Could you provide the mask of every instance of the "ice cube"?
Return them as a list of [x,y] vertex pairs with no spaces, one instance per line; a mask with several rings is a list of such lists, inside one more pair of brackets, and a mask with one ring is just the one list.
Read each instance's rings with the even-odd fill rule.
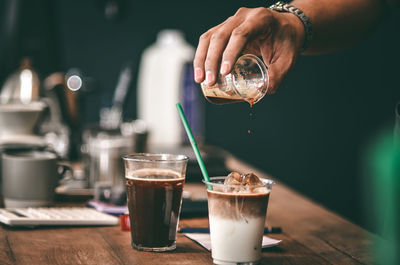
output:
[[251,173],[245,174],[241,174],[237,172],[232,172],[225,178],[224,185],[228,185],[224,187],[224,192],[243,193],[255,192],[252,190],[263,185],[263,183],[255,174]]
[[263,185],[263,182],[253,173],[248,173],[243,177],[242,184],[248,186],[259,186]]
[[241,185],[242,183],[243,176],[240,173],[236,172],[232,172],[225,178],[224,185]]

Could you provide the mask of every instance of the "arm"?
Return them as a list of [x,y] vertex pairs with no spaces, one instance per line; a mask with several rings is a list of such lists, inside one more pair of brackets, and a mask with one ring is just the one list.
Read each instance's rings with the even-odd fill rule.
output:
[[353,45],[368,36],[379,24],[385,10],[385,2],[381,0],[338,0],[334,1],[330,0],[296,0],[290,3],[302,10],[310,19],[313,26],[313,39],[309,48],[303,53],[308,54],[317,54],[326,53],[342,49]]
[[[197,48],[194,63],[195,79],[198,83],[205,81],[211,85],[215,83],[218,72],[224,75],[230,72],[235,61],[241,53],[250,53],[263,57],[263,61],[267,64],[270,77],[270,83],[268,94],[274,94],[282,81],[296,61],[304,41],[304,28],[302,23],[295,15],[288,13],[280,13],[264,8],[241,8],[231,17],[222,23],[209,30],[201,36]],[[313,26],[313,37],[310,47],[303,53],[308,54],[319,54],[338,50],[351,45],[366,37],[373,29],[380,20],[383,15],[385,7],[383,0],[296,0],[290,3],[300,9],[310,18]]]

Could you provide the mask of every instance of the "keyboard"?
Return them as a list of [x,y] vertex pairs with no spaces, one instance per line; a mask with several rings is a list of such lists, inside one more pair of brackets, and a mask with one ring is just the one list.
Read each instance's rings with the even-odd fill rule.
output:
[[81,225],[90,226],[117,225],[119,221],[118,218],[98,211],[92,208],[78,207],[45,207],[41,208],[12,208],[0,209],[0,222],[12,226],[68,226]]

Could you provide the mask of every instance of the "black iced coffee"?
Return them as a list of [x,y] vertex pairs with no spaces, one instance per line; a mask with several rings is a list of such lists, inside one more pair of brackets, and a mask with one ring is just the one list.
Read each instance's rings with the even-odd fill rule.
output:
[[124,157],[126,170],[125,174],[127,190],[128,204],[131,225],[132,247],[139,250],[148,251],[166,251],[176,249],[176,234],[180,212],[187,160],[187,156],[139,154],[128,157]]
[[184,182],[184,178],[171,171],[156,169],[146,169],[134,172],[134,176],[127,176],[126,182],[127,186],[129,213],[135,213],[130,216],[132,239],[133,247],[138,248],[146,247],[153,248],[160,248],[172,246],[175,242],[178,219],[180,212],[182,193]]

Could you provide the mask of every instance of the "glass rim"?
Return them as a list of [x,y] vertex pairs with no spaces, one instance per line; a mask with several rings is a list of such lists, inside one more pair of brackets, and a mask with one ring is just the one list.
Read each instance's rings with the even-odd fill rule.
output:
[[129,154],[122,156],[122,157],[124,161],[145,162],[159,162],[163,163],[178,162],[187,162],[190,158],[185,155],[179,154],[159,153],[132,153],[134,154]]
[[[214,177],[210,177],[210,181],[203,180],[201,181],[207,185],[209,185],[219,187],[237,188],[239,186],[237,185],[225,185],[223,182],[227,176],[218,176]],[[258,185],[250,186],[253,188],[266,187],[274,185],[275,183],[273,180],[261,177],[258,178],[264,183],[262,185]],[[213,180],[218,181],[223,181],[221,182],[212,182]]]

